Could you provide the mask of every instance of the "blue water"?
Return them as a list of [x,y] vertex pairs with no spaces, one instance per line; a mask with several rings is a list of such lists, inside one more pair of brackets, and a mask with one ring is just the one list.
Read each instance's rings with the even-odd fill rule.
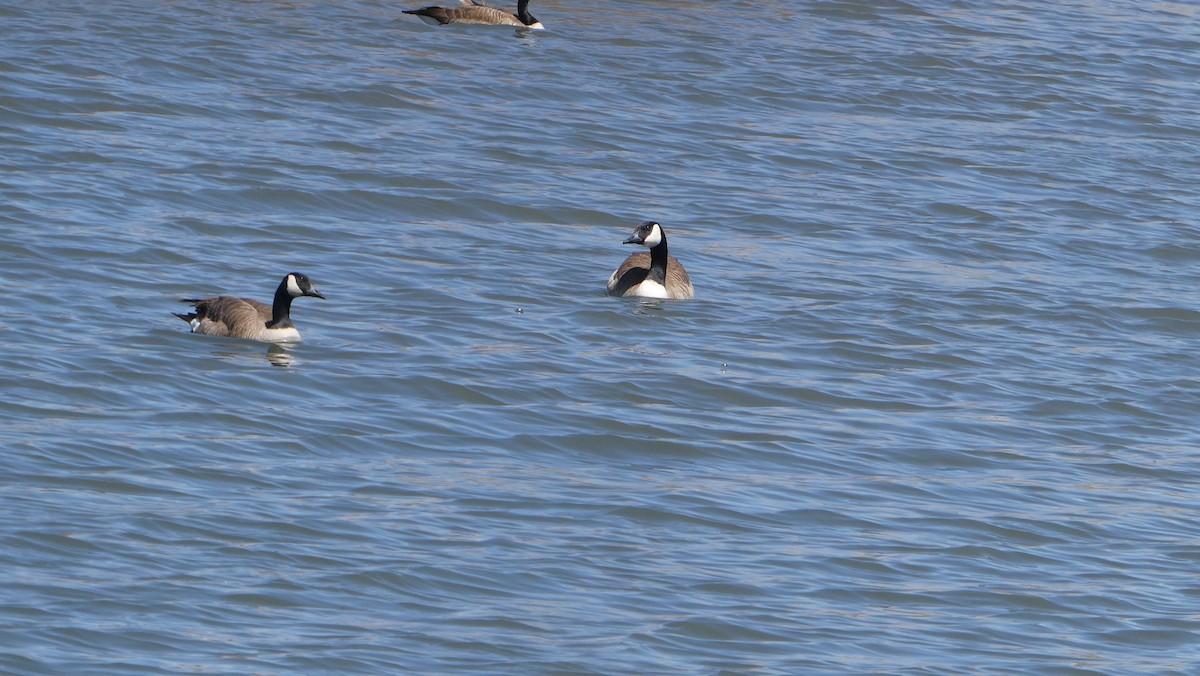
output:
[[[810,673],[1193,673],[1200,661],[1197,421],[1200,384],[1193,347],[1200,333],[1198,175],[1200,47],[1192,4],[1166,3],[538,1],[531,8],[548,30],[423,25],[396,3],[99,3],[0,5],[0,637],[0,671],[23,674],[242,673],[785,674]],[[189,334],[178,299],[226,293],[268,300],[283,274],[306,272],[329,298],[297,300],[292,315],[305,341],[281,347]],[[661,221],[698,291],[694,302],[607,298],[607,276],[633,248],[620,243],[646,218]]]

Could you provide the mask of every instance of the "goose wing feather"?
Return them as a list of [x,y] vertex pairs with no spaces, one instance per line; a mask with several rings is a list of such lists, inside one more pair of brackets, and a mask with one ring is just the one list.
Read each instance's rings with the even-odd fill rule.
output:
[[266,325],[272,318],[272,306],[258,301],[229,296],[220,296],[201,300],[196,303],[196,313],[199,323],[195,331],[202,334],[243,338],[255,338],[261,334]]
[[515,15],[503,10],[478,4],[472,4],[458,7],[428,7],[416,10],[406,10],[405,13],[416,14],[436,20],[440,24],[460,23],[471,24],[504,25],[525,26]]

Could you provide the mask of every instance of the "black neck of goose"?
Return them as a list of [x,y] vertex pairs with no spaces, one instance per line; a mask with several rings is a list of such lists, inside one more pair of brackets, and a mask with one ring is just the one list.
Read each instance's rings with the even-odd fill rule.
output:
[[667,240],[665,234],[662,234],[661,239],[657,245],[650,248],[651,264],[646,278],[665,286],[666,280],[666,271],[668,260],[668,255]]
[[529,0],[519,0],[518,4],[517,17],[524,24],[528,26],[536,22],[536,19],[529,13],[527,8]]
[[290,309],[293,299],[292,295],[288,291],[286,278],[276,290],[274,297],[272,308],[272,320],[267,324],[267,328],[288,328],[293,326],[290,320]]

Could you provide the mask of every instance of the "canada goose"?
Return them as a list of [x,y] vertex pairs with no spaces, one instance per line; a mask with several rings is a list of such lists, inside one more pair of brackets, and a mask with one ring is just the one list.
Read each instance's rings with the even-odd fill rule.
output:
[[300,340],[300,334],[290,320],[290,307],[294,298],[304,296],[325,298],[304,274],[293,272],[284,277],[276,290],[272,306],[254,300],[228,296],[221,296],[202,299],[182,299],[182,302],[194,304],[196,312],[186,314],[172,313],[192,325],[192,333],[248,339],[266,342],[287,342]]
[[517,14],[513,14],[499,9],[487,6],[475,0],[460,0],[462,7],[449,7],[431,6],[420,9],[406,10],[403,13],[416,15],[428,24],[441,25],[456,23],[498,25],[511,25],[531,29],[544,29],[543,25],[527,11],[528,0],[518,0]]
[[640,225],[628,239],[624,240],[624,244],[640,244],[649,248],[650,252],[636,252],[630,255],[612,275],[607,286],[608,295],[626,297],[632,296],[673,299],[694,299],[694,289],[684,268],[675,257],[668,254],[667,239],[661,225],[653,221],[646,221]]

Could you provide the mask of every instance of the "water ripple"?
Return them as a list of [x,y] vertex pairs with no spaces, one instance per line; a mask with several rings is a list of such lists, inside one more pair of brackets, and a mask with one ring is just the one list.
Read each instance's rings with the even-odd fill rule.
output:
[[[670,2],[537,5],[548,32],[432,29],[388,4],[144,6],[113,0],[88,9],[0,7],[0,275],[5,291],[0,327],[5,528],[0,528],[2,670],[16,673],[253,672],[724,673],[1067,670],[1187,672],[1195,662],[1195,379],[1190,370],[1196,325],[1193,87],[1197,45],[1186,4],[1043,6],[1019,1],[931,8],[903,2],[731,3]],[[309,273],[329,297],[293,308],[305,342],[284,347],[194,337],[171,314],[181,298],[222,292],[266,299],[286,270]],[[602,290],[633,224],[650,217],[664,223],[699,292],[688,304],[608,298]]]

